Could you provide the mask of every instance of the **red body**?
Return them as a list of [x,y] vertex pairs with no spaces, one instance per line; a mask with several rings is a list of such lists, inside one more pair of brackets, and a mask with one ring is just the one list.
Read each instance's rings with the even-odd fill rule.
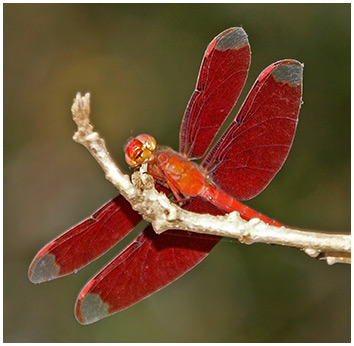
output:
[[[149,164],[150,173],[155,177],[157,189],[181,202],[184,208],[193,212],[217,215],[236,210],[246,220],[257,217],[268,223],[277,226],[281,224],[241,204],[240,200],[247,200],[257,195],[267,186],[284,163],[291,147],[295,133],[301,101],[303,66],[296,60],[282,60],[268,66],[259,76],[233,121],[211,150],[207,153],[220,128],[237,101],[245,83],[249,69],[251,54],[247,35],[242,28],[229,28],[214,38],[207,48],[202,61],[196,87],[187,106],[181,125],[179,154],[169,149],[156,149]],[[156,236],[150,224],[134,241],[88,282],[79,295],[75,309],[76,318],[80,323],[88,324],[128,307],[171,283],[199,263],[219,241],[220,237],[192,234],[188,232],[171,230]],[[29,269],[29,277],[32,282],[42,282],[66,275],[76,271],[100,256],[117,243],[141,221],[141,216],[132,209],[122,196],[118,196],[100,209],[94,215],[75,226],[45,246],[35,257]],[[127,162],[133,166],[147,160],[155,149],[157,143],[149,142],[141,147],[137,139],[133,139],[134,145],[129,142],[126,153]],[[190,161],[196,158],[203,160],[200,166]]]
[[198,165],[169,148],[165,148],[154,151],[154,160],[149,165],[149,173],[172,191],[178,201],[182,195],[183,200],[199,196],[226,212],[238,211],[244,220],[249,220],[253,218],[259,218],[269,224],[276,226],[282,226],[279,222],[272,220],[248,207],[226,193],[216,186],[212,179],[207,176],[205,171]]

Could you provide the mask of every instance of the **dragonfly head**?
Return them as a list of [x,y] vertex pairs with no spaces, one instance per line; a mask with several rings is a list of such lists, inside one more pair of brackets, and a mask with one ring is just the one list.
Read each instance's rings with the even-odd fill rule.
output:
[[142,134],[129,140],[125,147],[125,159],[129,166],[133,167],[137,167],[144,163],[152,160],[154,156],[153,157],[153,152],[156,148],[156,140],[151,136],[146,134]]

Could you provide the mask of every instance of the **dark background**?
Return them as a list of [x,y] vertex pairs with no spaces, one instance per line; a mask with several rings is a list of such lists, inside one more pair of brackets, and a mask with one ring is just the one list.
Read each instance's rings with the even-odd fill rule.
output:
[[243,26],[248,34],[252,50],[252,65],[243,98],[260,72],[272,62],[286,58],[294,58],[304,63],[304,103],[293,148],[285,165],[269,187],[249,205],[288,225],[334,232],[350,232],[350,4],[321,4],[251,5],[228,4],[212,5],[166,5],[4,4],[4,331],[4,340],[8,342],[289,342],[350,342],[350,267],[346,265],[329,266],[293,249],[259,244],[248,246],[229,239],[223,240],[205,261],[174,284],[127,310],[89,326],[80,326],[74,318],[73,309],[77,294],[86,281],[128,242],[121,244],[103,258],[74,275],[40,285],[32,285],[27,278],[27,269],[35,253],[50,240],[94,211],[117,193],[88,152],[70,139],[76,130],[69,111],[76,91],[91,92],[93,121],[119,165],[126,169],[122,148],[129,136],[150,132],[160,143],[177,148],[179,126],[185,107],[194,87],[202,56],[207,45],[220,31],[232,26]]

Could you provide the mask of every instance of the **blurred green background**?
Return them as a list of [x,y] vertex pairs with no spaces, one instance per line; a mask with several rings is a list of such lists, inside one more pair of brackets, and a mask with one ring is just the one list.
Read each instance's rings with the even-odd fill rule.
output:
[[272,62],[286,58],[294,58],[304,63],[304,103],[293,148],[285,165],[269,187],[249,205],[286,224],[304,228],[340,232],[350,232],[350,4],[293,4],[279,5],[257,4],[160,4],[156,5],[130,4],[4,4],[4,341],[13,342],[346,342],[350,341],[350,267],[345,265],[328,266],[293,249],[259,244],[247,246],[230,239],[224,239],[204,262],[172,285],[127,310],[89,326],[78,325],[73,314],[74,302],[80,289],[88,279],[134,237],[136,233],[101,259],[74,275],[40,285],[32,285],[27,278],[27,269],[35,253],[50,240],[94,211],[118,192],[105,180],[102,171],[85,149],[71,140],[75,127],[71,119],[70,107],[76,92],[91,92],[93,121],[119,165],[125,167],[122,148],[129,136],[150,132],[160,143],[177,148],[179,125],[187,102],[193,90],[204,49],[212,38],[230,26],[243,26],[249,36],[252,50],[252,65],[243,98],[260,72]]

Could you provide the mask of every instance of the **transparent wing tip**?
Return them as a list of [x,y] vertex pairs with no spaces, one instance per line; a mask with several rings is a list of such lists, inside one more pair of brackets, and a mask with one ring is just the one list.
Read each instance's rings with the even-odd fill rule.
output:
[[59,274],[60,268],[55,261],[55,256],[48,253],[35,258],[32,262],[29,268],[28,276],[30,281],[33,283],[39,283],[51,280],[56,278],[60,276]]
[[111,314],[109,311],[109,304],[104,302],[101,298],[99,294],[88,293],[82,296],[80,295],[76,303],[75,312],[75,316],[77,320],[80,324],[84,324],[84,325],[93,323]]
[[283,60],[275,64],[275,68],[272,72],[272,74],[277,81],[287,83],[293,86],[297,86],[302,84],[303,78],[303,64],[296,60],[292,60]]
[[216,37],[217,41],[216,47],[218,50],[237,49],[247,44],[248,44],[248,37],[244,29],[240,27],[233,27],[224,31]]

